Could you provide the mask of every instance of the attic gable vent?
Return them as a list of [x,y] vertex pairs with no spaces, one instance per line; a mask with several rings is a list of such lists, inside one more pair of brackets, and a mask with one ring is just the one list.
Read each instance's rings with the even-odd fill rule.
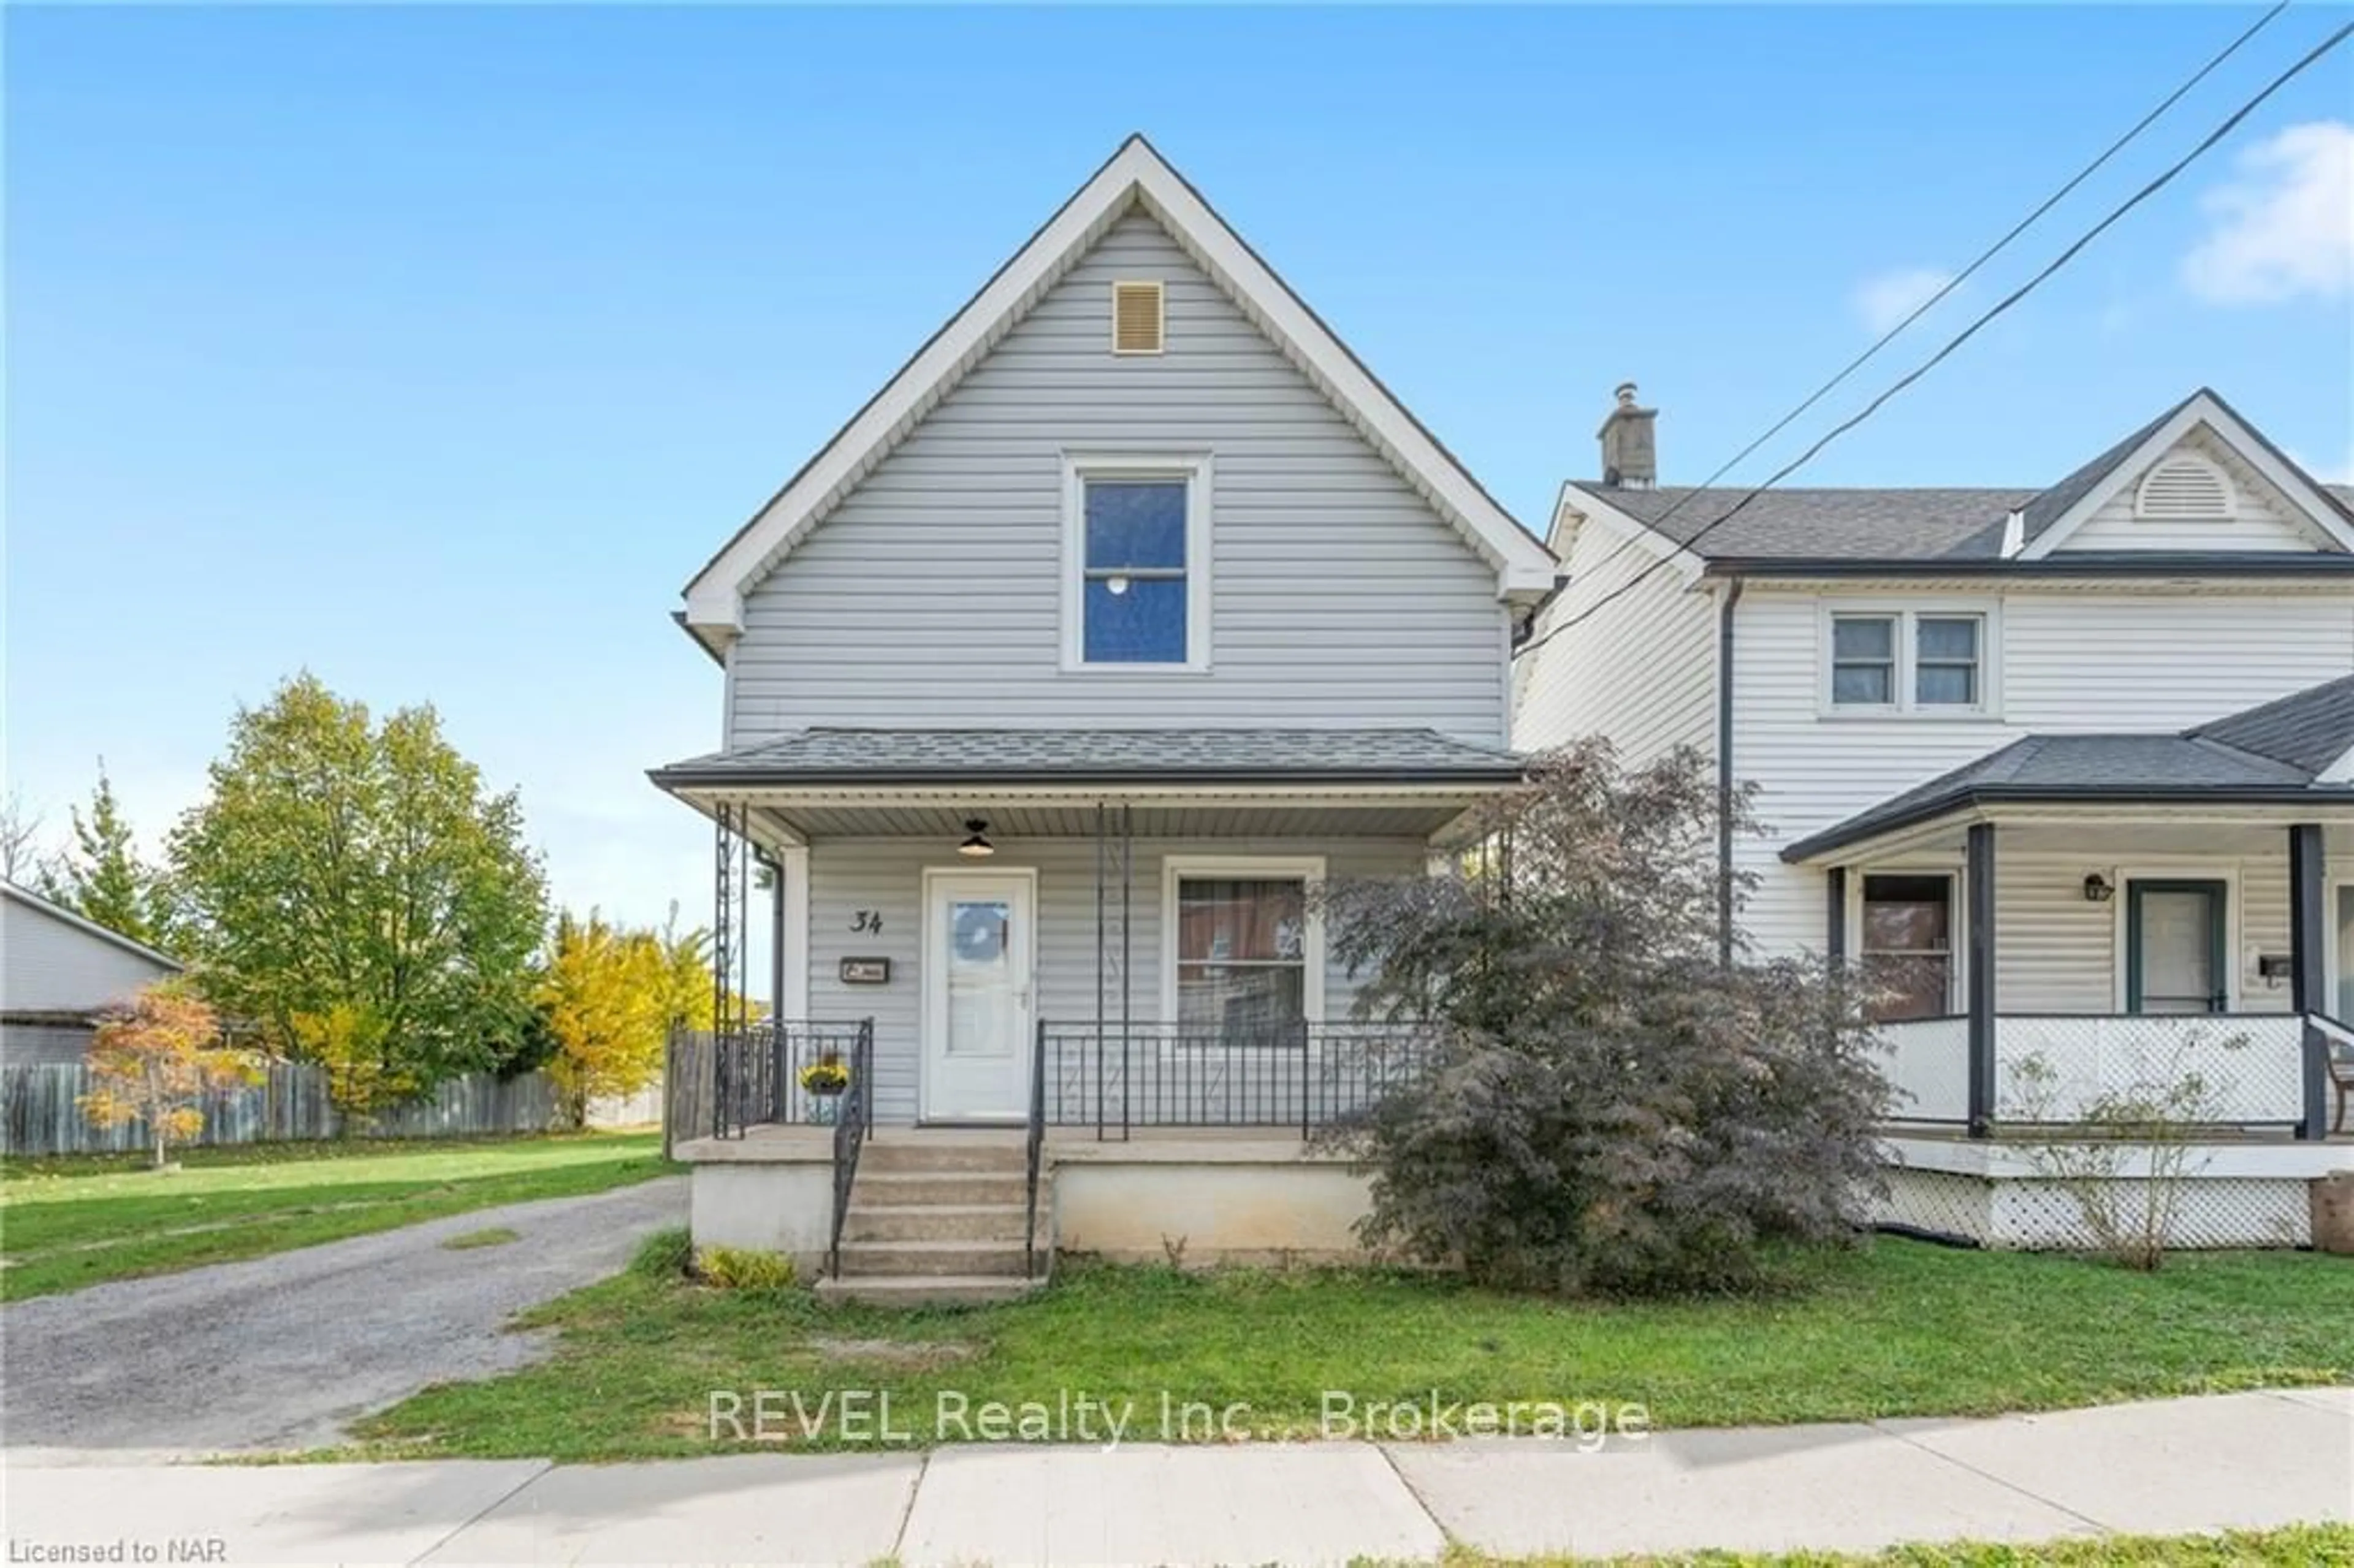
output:
[[1163,284],[1159,281],[1118,281],[1112,284],[1113,320],[1112,350],[1115,355],[1159,355],[1164,350],[1164,316]]
[[2216,465],[2203,457],[2183,454],[2168,458],[2154,466],[2142,481],[2136,497],[2136,516],[2152,520],[2225,520],[2233,514],[2233,491],[2228,479]]

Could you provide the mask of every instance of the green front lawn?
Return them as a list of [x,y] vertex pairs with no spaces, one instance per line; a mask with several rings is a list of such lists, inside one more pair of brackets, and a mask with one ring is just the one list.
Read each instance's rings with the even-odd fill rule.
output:
[[[2317,1568],[2324,1564],[2354,1563],[2354,1525],[2311,1525],[2268,1531],[2177,1537],[2111,1537],[2035,1545],[1963,1543],[1908,1546],[1872,1554],[1810,1552],[1764,1555],[1722,1552],[1612,1560],[1611,1568]],[[1441,1568],[1572,1568],[1588,1559],[1500,1559],[1458,1549],[1447,1555]]]
[[663,1173],[658,1134],[587,1134],[488,1139],[298,1144],[188,1150],[180,1171],[153,1171],[118,1155],[11,1161],[0,1168],[0,1301],[46,1294],[109,1280],[260,1255],[504,1203],[597,1192]]
[[2297,1253],[2180,1255],[2152,1277],[2063,1257],[1968,1252],[1886,1238],[1861,1251],[1794,1263],[1787,1289],[1771,1296],[1660,1304],[1560,1303],[1486,1292],[1442,1278],[1376,1272],[1211,1272],[1066,1265],[1048,1292],[1018,1306],[911,1314],[822,1306],[802,1290],[720,1292],[645,1267],[539,1308],[526,1321],[561,1330],[551,1360],[494,1380],[429,1389],[363,1426],[372,1452],[599,1459],[712,1452],[752,1444],[709,1436],[710,1393],[775,1391],[782,1410],[771,1446],[860,1446],[848,1429],[800,1433],[790,1395],[813,1414],[827,1391],[887,1391],[894,1425],[930,1436],[943,1390],[982,1401],[1135,1400],[1137,1436],[1158,1437],[1160,1398],[1245,1405],[1254,1435],[1313,1434],[1326,1389],[1370,1401],[1638,1401],[1660,1428],[1988,1413],[2273,1385],[2354,1381],[2354,1261]]

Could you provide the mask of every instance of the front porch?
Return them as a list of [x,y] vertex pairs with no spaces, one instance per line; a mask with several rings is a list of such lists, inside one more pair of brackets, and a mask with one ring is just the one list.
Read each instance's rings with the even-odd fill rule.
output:
[[2354,969],[2354,800],[2334,788],[2299,798],[2240,800],[2191,791],[2164,801],[2085,787],[2068,799],[1925,788],[1786,851],[1785,860],[1822,868],[1829,952],[1881,988],[1890,1104],[1882,1223],[1995,1246],[2039,1248],[2093,1245],[2084,1196],[2158,1220],[2175,1246],[2306,1245],[2316,1181],[2354,1163],[2341,1085],[2354,1081],[2354,1032],[2342,1023]]
[[[1420,1070],[1430,1044],[1421,1025],[1347,1022],[1359,980],[1331,951],[1317,889],[1330,879],[1426,877],[1435,858],[1479,837],[1488,804],[1523,777],[1515,755],[1426,732],[814,732],[656,776],[716,822],[716,964],[724,979],[712,1044],[713,1135],[678,1150],[695,1165],[696,1234],[796,1253],[838,1282],[886,1261],[909,1280],[936,1265],[983,1296],[1042,1277],[1056,1245],[1134,1256],[1343,1255],[1363,1182],[1306,1148],[1315,1130],[1359,1111]],[[770,867],[778,1022],[747,1016],[754,864]],[[934,1189],[946,1216],[899,1213]],[[1078,1142],[1129,1151],[1077,1157]]]

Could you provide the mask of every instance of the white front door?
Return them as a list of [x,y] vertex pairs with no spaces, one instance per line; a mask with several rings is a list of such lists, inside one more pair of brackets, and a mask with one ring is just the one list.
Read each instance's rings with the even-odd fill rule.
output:
[[922,1115],[926,1120],[1019,1121],[1027,1119],[1033,1010],[1035,880],[1030,872],[942,870],[926,872],[922,970],[924,978]]

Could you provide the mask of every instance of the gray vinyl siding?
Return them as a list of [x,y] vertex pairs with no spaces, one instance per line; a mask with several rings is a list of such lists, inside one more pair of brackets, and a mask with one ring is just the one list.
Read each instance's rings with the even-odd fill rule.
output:
[[[809,726],[1425,726],[1482,743],[1504,740],[1508,627],[1491,568],[1398,474],[1147,216],[1121,220],[749,596],[730,668],[733,746]],[[1063,453],[1136,450],[1209,452],[1214,460],[1211,671],[1202,674],[1062,672]],[[1110,282],[1150,277],[1166,283],[1167,353],[1119,358],[1108,353]]]
[[94,1036],[94,1029],[85,1024],[29,1024],[0,1021],[0,1068],[78,1064],[84,1061]]
[[15,895],[0,895],[0,1010],[9,1013],[84,1013],[128,996],[148,983],[175,972],[152,959],[90,932]]
[[[818,1019],[875,1018],[877,1119],[891,1124],[911,1124],[917,1118],[923,990],[921,883],[926,867],[971,867],[934,840],[856,839],[820,842],[810,848],[810,1013]],[[1037,868],[1036,1015],[1058,1022],[1092,1022],[1096,1006],[1095,844],[1090,839],[1002,840],[986,870]],[[1330,877],[1423,875],[1428,851],[1420,840],[1298,840],[1155,839],[1135,842],[1132,906],[1133,1017],[1142,1022],[1160,1016],[1162,859],[1168,855],[1323,855]],[[839,977],[840,959],[852,956],[888,956],[893,972],[887,986],[843,985]],[[1337,963],[1327,963],[1325,1017],[1347,1019],[1357,984]],[[881,935],[852,933],[853,918],[859,910],[876,911],[883,921]],[[1118,890],[1116,865],[1109,892],[1116,964]],[[1112,1009],[1120,994],[1116,969],[1109,979]]]

